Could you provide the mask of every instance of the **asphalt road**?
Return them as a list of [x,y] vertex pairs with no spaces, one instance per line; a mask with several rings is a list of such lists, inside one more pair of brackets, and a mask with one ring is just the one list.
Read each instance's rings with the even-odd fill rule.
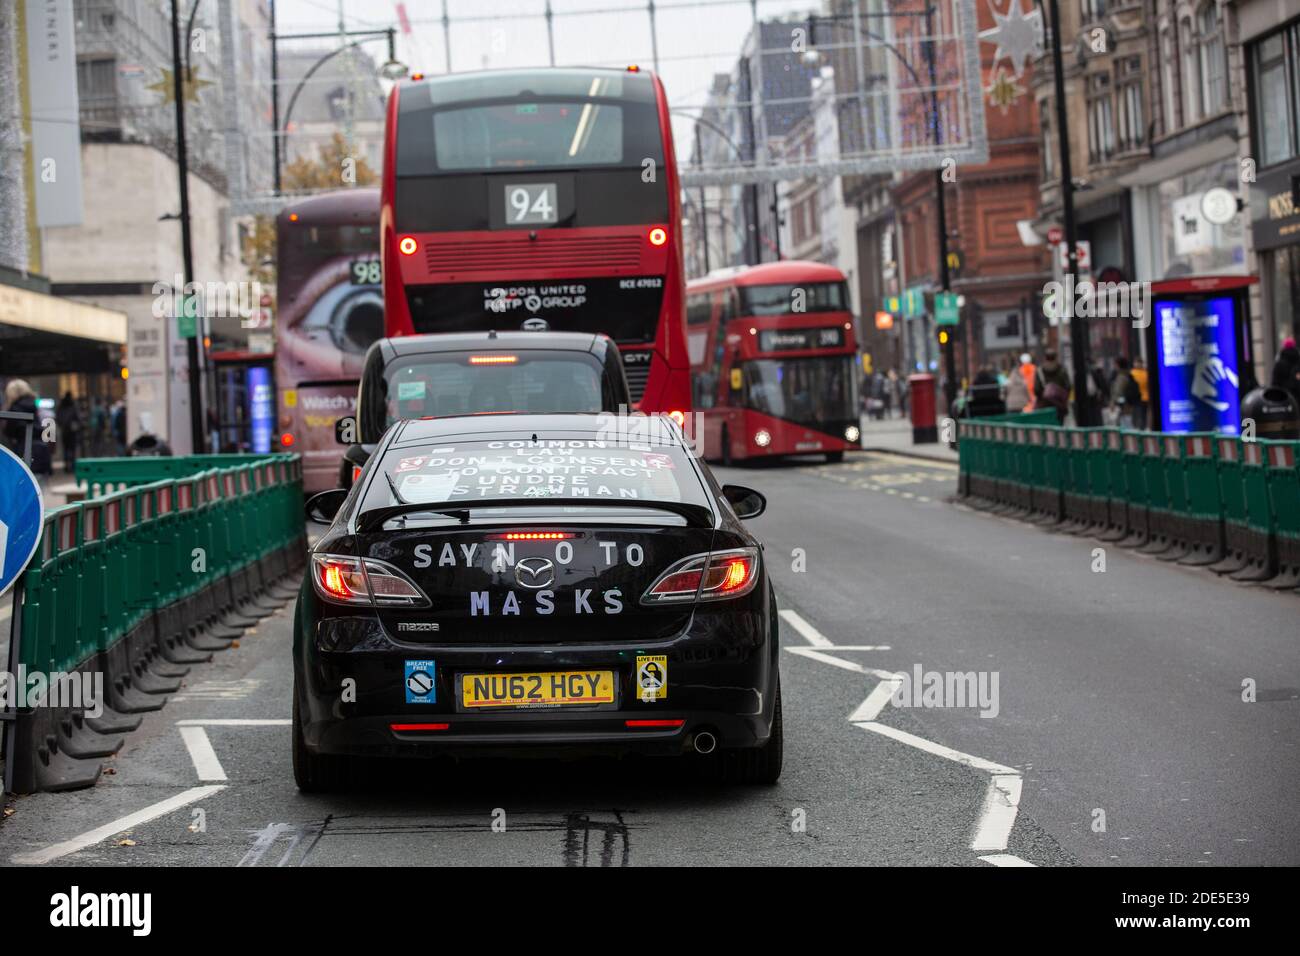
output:
[[[782,608],[782,674],[787,738],[785,773],[775,788],[724,787],[703,778],[689,760],[477,761],[374,766],[362,788],[338,795],[301,797],[293,786],[289,755],[290,609],[283,610],[191,675],[181,693],[144,721],[94,790],[17,798],[0,827],[0,862],[7,864],[167,865],[528,864],[532,865],[775,864],[1105,865],[1292,864],[1300,863],[1300,752],[1300,596],[1252,589],[1109,547],[1100,573],[1092,541],[1055,534],[953,505],[954,467],[872,452],[833,466],[805,463],[726,470],[721,478],[757,487],[769,496],[769,512],[755,521]],[[977,706],[892,706],[888,696],[919,666],[924,673],[973,675],[998,692]],[[1257,686],[1257,703],[1242,701],[1243,680]]]

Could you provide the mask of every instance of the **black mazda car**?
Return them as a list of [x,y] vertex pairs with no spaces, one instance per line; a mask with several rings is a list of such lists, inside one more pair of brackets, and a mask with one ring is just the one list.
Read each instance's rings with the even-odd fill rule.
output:
[[326,491],[307,502],[308,517],[331,524],[312,549],[294,628],[293,764],[300,789],[326,789],[342,780],[351,756],[423,757],[447,754],[697,754],[715,763],[725,780],[774,783],[783,763],[776,604],[759,543],[741,522],[764,511],[765,498],[749,488],[719,485],[673,422],[660,417],[572,414],[483,416],[397,422],[384,434],[362,479],[349,491]]

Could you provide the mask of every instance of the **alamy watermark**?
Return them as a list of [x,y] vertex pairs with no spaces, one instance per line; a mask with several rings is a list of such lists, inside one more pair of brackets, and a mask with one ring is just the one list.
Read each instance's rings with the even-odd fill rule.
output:
[[0,708],[26,709],[30,707],[81,708],[87,717],[96,718],[102,715],[104,704],[104,675],[102,671],[51,672],[29,671],[21,663],[16,674],[0,670]]
[[152,306],[152,313],[155,318],[175,318],[183,315],[191,317],[204,316],[211,318],[240,318],[243,328],[256,328],[261,324],[263,315],[263,290],[259,281],[192,282],[185,283],[182,275],[177,273],[173,282],[159,281],[154,283],[151,291],[155,297]]
[[1072,274],[1067,274],[1063,281],[1049,281],[1043,288],[1043,314],[1056,322],[1073,318],[1126,318],[1132,320],[1133,328],[1144,329],[1151,323],[1151,284],[1147,282],[1098,282],[1088,279],[1079,280]]
[[927,671],[918,662],[911,673],[903,672],[897,676],[898,684],[891,698],[893,706],[899,708],[945,709],[952,708],[979,708],[981,718],[995,718],[1000,711],[999,690],[1000,673],[996,671],[987,672]]

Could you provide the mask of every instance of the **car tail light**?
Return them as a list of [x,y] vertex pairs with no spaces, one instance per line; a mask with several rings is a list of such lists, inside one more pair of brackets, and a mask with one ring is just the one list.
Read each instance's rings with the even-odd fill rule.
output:
[[752,591],[758,580],[759,558],[757,549],[751,547],[691,556],[667,568],[641,598],[641,604],[655,604],[728,599],[745,595]]
[[575,538],[575,534],[568,532],[509,532],[505,533],[488,535],[488,540],[518,541],[534,541],[565,540]]
[[677,728],[683,726],[685,722],[684,719],[629,719],[625,721],[625,726],[629,728]]
[[355,484],[359,478],[362,471],[362,467],[354,464],[352,471],[352,483]]
[[414,254],[418,248],[418,242],[414,237],[408,236],[404,236],[399,240],[398,245],[399,251],[404,255],[409,256]]
[[680,427],[685,427],[686,417],[684,412],[680,410],[673,410],[668,413],[668,417],[676,423]]
[[280,441],[283,447],[288,448],[293,446],[295,440],[293,434],[288,432],[286,432],[281,435]]
[[512,364],[517,363],[518,359],[517,355],[507,354],[491,354],[487,355],[473,355],[469,357],[469,364],[477,366],[488,365],[495,365]]
[[399,570],[379,561],[332,554],[312,554],[312,579],[316,592],[322,599],[334,603],[358,605],[413,608],[429,606],[429,601],[422,591]]

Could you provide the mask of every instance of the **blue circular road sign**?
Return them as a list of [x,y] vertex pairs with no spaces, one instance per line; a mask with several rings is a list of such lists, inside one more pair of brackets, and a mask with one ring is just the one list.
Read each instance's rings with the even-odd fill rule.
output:
[[0,539],[0,595],[4,594],[31,561],[39,542],[43,516],[43,503],[39,483],[27,465],[5,446],[0,445]]

